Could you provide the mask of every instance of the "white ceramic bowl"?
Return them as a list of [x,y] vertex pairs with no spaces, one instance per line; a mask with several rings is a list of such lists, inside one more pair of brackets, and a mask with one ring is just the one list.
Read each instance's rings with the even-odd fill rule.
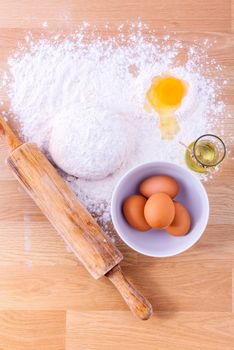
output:
[[[113,224],[118,234],[127,245],[138,252],[148,256],[157,257],[164,257],[173,256],[186,250],[198,241],[205,229],[207,225],[209,214],[209,204],[207,194],[199,179],[187,169],[175,164],[167,162],[153,162],[140,165],[126,173],[120,180],[114,191],[112,198],[111,211]],[[154,175],[170,175],[177,181],[180,187],[179,193],[175,198],[187,208],[191,216],[191,228],[189,233],[182,237],[176,237],[169,235],[166,231],[153,229],[147,232],[140,232],[129,226],[122,213],[122,206],[125,199],[130,195],[138,193],[139,184],[145,179]]]

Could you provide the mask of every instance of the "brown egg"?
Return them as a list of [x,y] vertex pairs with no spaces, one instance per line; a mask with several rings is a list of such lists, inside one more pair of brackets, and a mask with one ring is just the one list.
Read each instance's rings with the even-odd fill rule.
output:
[[189,232],[191,224],[191,221],[190,216],[187,210],[182,204],[178,202],[174,202],[175,210],[175,216],[173,221],[165,230],[170,234],[174,236],[181,236],[185,235]]
[[168,194],[164,193],[157,193],[150,196],[145,205],[144,211],[144,215],[147,222],[151,227],[160,229],[169,226],[172,222],[174,218],[175,214],[175,207],[173,202],[171,198]]
[[144,215],[144,207],[146,203],[146,198],[140,195],[131,195],[124,201],[123,208],[123,213],[125,218],[129,225],[136,229],[140,231],[146,231],[150,229],[152,229],[151,228],[146,221]]
[[172,198],[173,198],[178,194],[179,190],[179,186],[175,179],[169,176],[160,175],[158,176],[152,176],[148,178],[142,182],[139,188],[140,193],[144,196],[148,198],[149,197],[153,194],[158,193],[166,193]]

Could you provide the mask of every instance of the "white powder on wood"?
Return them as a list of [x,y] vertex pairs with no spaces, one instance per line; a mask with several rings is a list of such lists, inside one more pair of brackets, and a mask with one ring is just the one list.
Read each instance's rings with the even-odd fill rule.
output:
[[[119,34],[106,40],[98,38],[97,33],[85,32],[86,24],[72,35],[66,36],[55,34],[49,39],[34,40],[31,35],[27,34],[25,45],[21,44],[17,52],[9,58],[9,76],[2,85],[7,84],[11,110],[20,124],[21,137],[27,141],[36,142],[54,161],[64,171],[77,177],[62,174],[71,187],[86,206],[99,220],[104,228],[108,231],[110,218],[110,202],[113,189],[120,177],[130,168],[142,162],[164,160],[184,164],[184,149],[179,143],[180,139],[187,145],[202,134],[213,131],[223,115],[224,105],[219,98],[219,88],[216,81],[208,77],[219,74],[220,68],[213,60],[209,60],[207,53],[209,46],[208,40],[201,44],[188,45],[176,40],[170,40],[168,35],[159,40],[149,29],[146,36],[142,32],[148,28],[140,22],[135,24],[130,34],[125,34],[123,25],[119,27]],[[171,74],[183,79],[189,84],[189,91],[176,115],[179,121],[180,131],[173,140],[162,140],[157,126],[159,119],[156,113],[147,113],[144,109],[145,95],[153,77],[165,73]]]

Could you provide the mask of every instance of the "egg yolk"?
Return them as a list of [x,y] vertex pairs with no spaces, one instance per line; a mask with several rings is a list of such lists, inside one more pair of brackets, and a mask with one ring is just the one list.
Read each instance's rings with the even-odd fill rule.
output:
[[186,93],[186,86],[184,82],[174,77],[170,77],[158,78],[154,78],[152,82],[151,86],[147,93],[147,98],[150,103],[156,110],[161,109],[177,108],[181,105],[182,100]]
[[168,139],[172,138],[179,130],[179,126],[177,121],[173,113],[178,109],[181,104],[183,99],[187,92],[187,86],[185,82],[172,76],[166,76],[162,77],[155,77],[152,81],[151,85],[146,95],[146,100],[145,109],[150,112],[152,108],[159,113],[160,119],[159,127],[163,138]]

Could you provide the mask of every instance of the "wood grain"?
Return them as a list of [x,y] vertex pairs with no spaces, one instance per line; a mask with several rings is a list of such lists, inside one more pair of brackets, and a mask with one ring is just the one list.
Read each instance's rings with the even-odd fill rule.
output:
[[[120,299],[118,292],[104,279],[96,282],[96,286],[92,279],[80,265],[76,266],[59,264],[47,266],[34,266],[34,262],[25,257],[25,264],[19,267],[4,266],[0,267],[0,309],[20,310],[25,308],[43,310],[58,310],[62,309],[95,310],[125,310],[126,306]],[[182,263],[175,264],[168,263],[148,265],[149,273],[146,266],[140,268],[132,266],[124,269],[126,275],[151,300],[154,310],[165,311],[201,311],[225,311],[232,311],[232,292],[231,269],[229,264],[224,267],[223,263],[218,269],[215,262],[212,263],[188,264],[186,269]],[[183,267],[187,273],[185,277]]]
[[[175,350],[232,350],[234,346],[234,293],[233,284],[234,272],[233,165],[233,147],[228,147],[232,154],[223,164],[221,171],[216,175],[211,183],[205,185],[210,199],[211,210],[208,228],[198,244],[184,254],[162,260],[145,257],[131,250],[117,239],[117,245],[124,256],[123,269],[127,276],[135,281],[137,286],[152,302],[159,314],[145,324],[133,318],[113,286],[104,279],[95,282],[77,261],[35,205],[17,183],[5,164],[7,150],[4,144],[0,142],[0,350],[99,350],[124,348],[138,350],[146,349]],[[37,37],[44,31],[60,28],[69,32],[85,19],[99,27],[101,34],[105,35],[104,22],[108,20],[113,28],[124,20],[140,17],[161,35],[176,30],[176,37],[189,44],[192,40],[216,39],[216,42],[209,52],[209,56],[216,59],[223,66],[225,75],[229,81],[223,92],[229,114],[234,115],[234,7],[230,0],[177,0],[126,0],[43,0],[39,2],[28,0],[2,0],[0,4],[0,72],[7,67],[7,57],[23,37],[26,30],[30,30]],[[225,121],[225,135],[234,135],[233,117]],[[9,104],[4,91],[0,91],[0,99],[4,99],[5,107]],[[48,21],[48,30],[41,27],[44,21]]]
[[[0,350],[13,350],[11,349],[28,350],[34,349],[43,350],[43,349],[50,350],[63,350],[65,345],[65,338],[66,316],[65,311],[31,311],[26,310],[22,311],[0,311],[0,337],[1,341],[0,346]],[[24,330],[22,334],[22,329]]]
[[[196,0],[182,0],[178,1],[170,0],[160,0],[156,1],[148,0],[130,0],[126,1],[110,0],[93,1],[79,0],[79,2],[72,0],[41,0],[39,5],[32,1],[28,0],[15,1],[9,0],[4,0],[1,9],[0,21],[3,28],[30,28],[40,27],[44,21],[48,19],[51,26],[58,27],[61,25],[74,26],[79,22],[86,20],[101,27],[107,21],[114,25],[118,24],[127,19],[136,20],[140,17],[154,27],[160,30],[163,26],[167,25],[168,30],[187,30],[192,29],[200,32],[207,31],[218,31],[227,32],[231,30],[231,2],[216,0],[210,1]],[[9,22],[9,13],[11,19]]]
[[[233,331],[234,322],[232,313],[228,312],[219,313],[215,312],[208,313],[200,312],[183,312],[169,313],[163,312],[156,316],[146,323],[134,322],[127,312],[106,312],[102,311],[98,312],[82,312],[72,311],[67,313],[67,350],[94,350],[98,349],[109,350],[111,347],[113,350],[122,349],[135,350],[136,348],[141,349],[153,350],[157,349],[164,350],[172,349],[177,350],[192,350],[210,349],[214,350],[227,349],[232,349],[234,340]],[[92,343],[89,339],[93,339]]]

